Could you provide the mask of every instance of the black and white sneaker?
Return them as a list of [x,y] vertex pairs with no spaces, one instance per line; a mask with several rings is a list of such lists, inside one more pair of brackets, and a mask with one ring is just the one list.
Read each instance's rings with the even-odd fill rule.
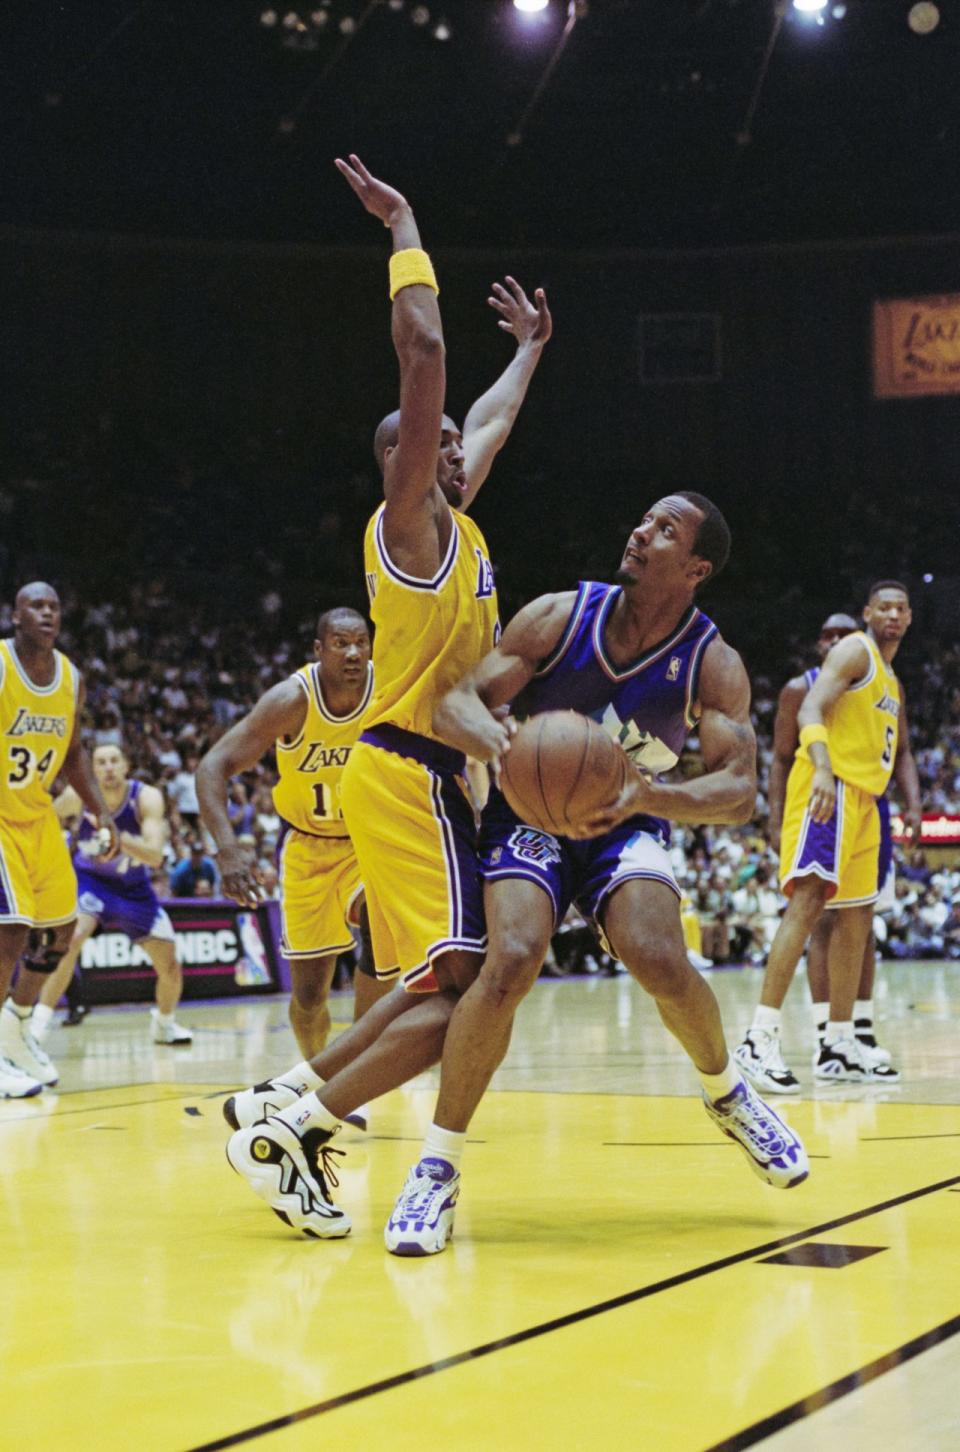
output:
[[900,1078],[899,1072],[888,1063],[881,1063],[873,1060],[869,1050],[854,1037],[824,1044],[820,1050],[814,1066],[814,1077],[821,1082],[860,1083],[897,1083]]
[[868,1056],[874,1064],[891,1064],[892,1056],[889,1050],[879,1044],[875,1036],[872,1020],[854,1020],[855,1038],[868,1052]]
[[350,1217],[331,1201],[328,1185],[338,1186],[333,1157],[343,1154],[329,1146],[330,1135],[318,1130],[308,1130],[302,1137],[280,1118],[272,1117],[251,1127],[238,1130],[227,1143],[226,1152],[228,1161],[283,1222],[313,1238],[343,1238],[351,1229]]
[[778,1034],[753,1026],[747,1032],[742,1042],[734,1052],[733,1057],[744,1076],[757,1088],[766,1093],[793,1094],[800,1092],[800,1083],[784,1061]]
[[277,1080],[267,1080],[228,1097],[222,1107],[223,1116],[230,1127],[235,1130],[249,1127],[279,1112],[293,1104],[308,1091],[306,1084],[297,1090]]

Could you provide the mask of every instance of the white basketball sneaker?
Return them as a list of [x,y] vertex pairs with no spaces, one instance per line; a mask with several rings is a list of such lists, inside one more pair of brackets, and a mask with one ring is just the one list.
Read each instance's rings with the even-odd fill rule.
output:
[[447,1161],[440,1158],[426,1157],[411,1169],[385,1229],[384,1237],[387,1250],[398,1256],[426,1256],[442,1251],[453,1234],[454,1212],[460,1189],[460,1175]]
[[249,1127],[287,1108],[309,1091],[306,1084],[295,1088],[276,1080],[266,1080],[227,1098],[222,1107],[222,1112],[227,1123],[235,1130]]
[[191,1045],[193,1041],[193,1035],[191,1031],[175,1021],[163,1022],[158,1009],[154,1008],[151,1012],[151,1025],[153,1041],[158,1044],[180,1047]]
[[32,1078],[8,1059],[0,1057],[0,1098],[24,1098],[31,1097],[41,1092],[43,1088],[42,1083]]
[[809,1162],[801,1140],[754,1091],[747,1083],[741,1081],[731,1093],[713,1102],[704,1093],[704,1106],[709,1116],[724,1134],[736,1141],[745,1154],[754,1172],[768,1184],[776,1188],[792,1188],[806,1179],[809,1173]]
[[779,1035],[757,1027],[753,1025],[747,1032],[742,1043],[736,1049],[733,1056],[738,1066],[751,1083],[764,1092],[784,1094],[794,1094],[800,1091],[800,1083],[783,1059]]
[[55,1085],[58,1080],[58,1071],[49,1056],[30,1032],[30,1017],[22,1019],[7,1002],[0,1011],[0,1057],[5,1058],[32,1079],[47,1087]]
[[822,1044],[814,1066],[814,1078],[821,1082],[860,1083],[899,1083],[901,1074],[888,1062],[881,1062],[873,1057],[870,1050],[855,1037]]
[[273,1117],[233,1134],[226,1147],[227,1160],[283,1222],[313,1238],[343,1238],[351,1229],[350,1217],[331,1201],[327,1182],[337,1187],[333,1156],[343,1154],[330,1146],[331,1135],[319,1130],[309,1130],[301,1137],[294,1128],[278,1118]]

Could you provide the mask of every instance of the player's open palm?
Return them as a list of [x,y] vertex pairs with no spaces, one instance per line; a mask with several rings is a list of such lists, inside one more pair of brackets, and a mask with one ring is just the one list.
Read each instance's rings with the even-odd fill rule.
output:
[[541,345],[548,341],[552,333],[552,319],[544,290],[540,288],[536,289],[532,303],[519,283],[513,277],[506,275],[505,284],[493,283],[488,303],[500,316],[498,326],[513,335],[519,344],[530,343]]
[[367,211],[381,220],[389,228],[398,211],[407,207],[406,199],[395,189],[374,177],[355,154],[350,154],[348,162],[336,157],[335,165],[359,198]]

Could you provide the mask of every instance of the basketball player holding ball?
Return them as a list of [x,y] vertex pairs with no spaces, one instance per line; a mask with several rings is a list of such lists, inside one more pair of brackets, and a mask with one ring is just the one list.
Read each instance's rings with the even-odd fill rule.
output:
[[[581,816],[577,801],[580,774],[571,775],[565,753],[546,752],[540,766],[548,799],[560,776],[567,811],[577,819],[576,835],[559,836],[522,822],[496,790],[484,811],[480,854],[490,948],[478,975],[453,1008],[443,1048],[441,1085],[435,1119],[385,1229],[386,1248],[397,1255],[426,1256],[443,1250],[452,1232],[462,1152],[470,1119],[509,1043],[514,1011],[536,978],[555,924],[573,899],[593,918],[616,954],[655,999],[663,1020],[688,1052],[702,1081],[707,1114],[744,1150],[756,1174],[775,1187],[789,1188],[806,1178],[809,1164],[801,1142],[748,1086],[729,1057],[714,994],[687,962],[680,925],[679,897],[665,849],[666,818],[700,822],[747,821],[756,798],[755,741],[749,717],[749,684],[742,662],[693,602],[696,590],[726,563],[730,532],[716,507],[699,495],[677,493],[655,504],[631,535],[613,587],[585,582],[577,591],[543,598],[521,610],[496,648],[439,702],[433,717],[434,733],[453,747],[490,763],[499,779],[516,725],[493,714],[508,702],[534,716],[563,706],[600,721],[638,765],[612,774],[616,799]],[[285,1127],[302,1137],[314,1163],[346,1114],[368,1095],[356,1027],[312,1063],[322,1085],[309,1095],[289,1076],[238,1096],[255,1112],[258,1098],[287,1081],[292,1102],[280,1115],[245,1131],[244,1148],[267,1155]],[[648,778],[674,764],[693,723],[697,722],[706,773],[692,782],[666,786]],[[325,1234],[318,1214],[293,1220],[307,1234]],[[323,1188],[310,1173],[311,1189],[318,1212]],[[413,1031],[417,1015],[405,1014],[406,1028]],[[513,786],[524,794],[523,772]]]

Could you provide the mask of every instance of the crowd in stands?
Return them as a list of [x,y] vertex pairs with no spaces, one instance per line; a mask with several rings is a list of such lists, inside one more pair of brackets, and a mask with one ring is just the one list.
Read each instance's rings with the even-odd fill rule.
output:
[[[87,682],[87,743],[122,742],[135,774],[163,787],[171,826],[168,860],[156,886],[162,894],[216,895],[219,882],[216,862],[200,827],[194,775],[201,754],[266,689],[310,657],[316,614],[336,603],[364,607],[359,550],[364,524],[380,493],[373,474],[350,476],[337,488],[326,487],[306,523],[293,501],[311,495],[309,473],[284,475],[270,495],[270,528],[260,535],[236,509],[220,461],[212,475],[201,457],[189,462],[137,446],[137,466],[144,492],[115,487],[129,463],[107,419],[65,455],[39,434],[0,484],[0,635],[12,633],[11,602],[19,582],[47,577],[59,588],[65,610],[61,646],[80,666]],[[752,669],[761,785],[753,824],[740,828],[674,829],[672,853],[677,878],[700,921],[706,959],[763,962],[781,912],[776,860],[766,839],[766,787],[777,693],[782,680],[811,662],[804,648],[826,612],[850,606],[859,556],[827,603],[788,589],[766,612],[744,594],[743,577],[770,579],[750,553],[776,536],[771,529],[740,532],[733,566],[704,607],[714,611]],[[505,619],[530,596],[582,575],[607,577],[632,521],[624,493],[598,523],[589,498],[551,522],[550,551],[531,551],[527,545],[544,516],[535,478],[503,528],[487,519]],[[917,611],[914,630],[897,666],[907,685],[912,737],[926,810],[960,813],[960,644],[943,649],[924,611]],[[936,868],[919,853],[901,870],[896,908],[881,928],[883,951],[894,956],[960,956],[960,872]],[[232,783],[229,809],[242,845],[259,868],[268,895],[276,894],[275,848],[281,824],[271,802],[274,764],[268,759]],[[257,441],[248,440],[232,466],[239,498],[272,462]],[[47,527],[66,479],[83,538],[67,542]],[[896,568],[909,576],[910,559],[887,554]]]

